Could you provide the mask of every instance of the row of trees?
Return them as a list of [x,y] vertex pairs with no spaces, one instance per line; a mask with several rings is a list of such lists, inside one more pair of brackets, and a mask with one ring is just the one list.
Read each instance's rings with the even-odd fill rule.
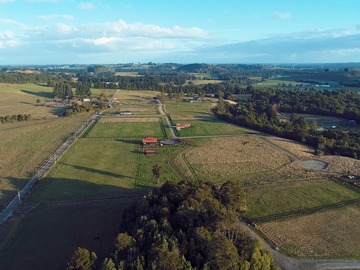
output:
[[[227,121],[278,136],[305,143],[317,149],[317,153],[321,153],[341,155],[356,158],[360,158],[360,150],[359,133],[353,131],[349,132],[338,130],[328,130],[320,131],[316,129],[316,123],[307,123],[303,118],[297,117],[294,113],[289,121],[280,121],[277,116],[279,106],[264,99],[257,99],[254,97],[249,101],[240,102],[236,105],[231,105],[223,101],[213,110],[219,117]],[[281,105],[286,107],[286,104]]]
[[31,121],[32,118],[30,114],[19,114],[15,115],[12,115],[0,116],[0,121],[2,124],[15,122],[30,121]]
[[63,98],[70,98],[74,96],[72,88],[75,86],[76,87],[75,94],[80,97],[87,97],[91,96],[91,92],[90,87],[91,89],[91,83],[89,82],[80,82],[75,84],[70,82],[62,81],[61,82],[57,82],[53,87],[53,91],[54,97]]
[[[99,263],[95,254],[85,249],[78,249],[69,263],[68,269],[136,269],[178,270],[207,269],[240,269],[265,270],[278,269],[271,254],[263,250],[258,242],[246,234],[238,225],[238,217],[246,211],[245,193],[239,183],[227,182],[217,188],[213,183],[184,181],[177,184],[170,182],[165,183],[160,189],[152,191],[124,212],[122,227],[122,232],[115,238],[115,248],[113,253]],[[81,262],[86,262],[86,268],[78,267]]]

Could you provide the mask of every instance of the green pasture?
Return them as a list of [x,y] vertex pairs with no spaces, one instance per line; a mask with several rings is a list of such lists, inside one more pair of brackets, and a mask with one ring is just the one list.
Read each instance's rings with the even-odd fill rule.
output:
[[21,219],[16,219],[6,227],[0,231],[0,269],[14,269],[61,270],[65,269],[74,249],[79,246],[84,247],[96,252],[100,260],[103,260],[103,256],[110,254],[113,250],[113,242],[119,231],[119,227],[121,223],[122,211],[138,198],[122,198],[110,200],[71,204],[67,205],[40,205],[34,209]]
[[211,106],[211,102],[206,100],[202,102],[196,102],[192,103],[184,101],[179,102],[179,104],[178,104],[173,100],[169,101],[167,101],[164,107],[165,107],[166,112],[172,116],[205,116],[213,114],[210,111]]
[[192,125],[187,128],[183,129],[179,131],[181,137],[203,136],[220,135],[227,135],[250,134],[256,134],[259,132],[252,130],[248,129],[216,119],[206,119],[202,120],[176,121],[176,123],[188,123]]
[[67,139],[75,131],[89,118],[89,114],[84,113],[69,117],[65,117],[53,118],[45,120],[35,120],[28,122],[20,122],[16,123],[0,124],[0,148],[2,154],[0,158],[0,209],[24,186],[31,177],[45,162]]
[[106,140],[86,139],[79,139],[57,163],[50,172],[41,182],[39,186],[31,197],[31,201],[40,202],[47,201],[82,198],[92,198],[90,197],[129,192],[135,192],[137,167],[137,158],[139,146],[137,141]]
[[337,203],[343,201],[360,198],[360,193],[354,191],[348,188],[347,187],[326,179],[318,179],[309,181],[286,182],[263,185],[258,185],[246,188],[247,193],[248,211],[246,215],[250,218],[262,217],[281,213],[305,209]]
[[159,121],[155,122],[123,122],[113,123],[101,122],[97,123],[94,127],[86,136],[86,138],[122,138],[133,137],[131,138],[152,137],[163,138],[165,135],[162,130]]

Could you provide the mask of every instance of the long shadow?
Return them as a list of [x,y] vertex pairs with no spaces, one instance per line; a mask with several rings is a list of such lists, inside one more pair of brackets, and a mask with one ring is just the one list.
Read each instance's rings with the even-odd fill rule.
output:
[[140,140],[123,139],[116,139],[116,141],[125,143],[130,144],[136,144],[136,145],[140,144]]
[[29,90],[22,89],[21,92],[28,94],[34,95],[35,96],[49,98],[53,98],[53,94],[51,92],[47,92],[41,91],[37,92]]
[[94,173],[100,174],[112,177],[122,178],[126,178],[135,179],[134,177],[130,176],[123,175],[119,174],[115,174],[110,172],[96,169],[92,168],[85,167],[76,165],[69,164],[67,163],[63,163],[64,165],[72,167],[78,170],[81,170],[89,172]]

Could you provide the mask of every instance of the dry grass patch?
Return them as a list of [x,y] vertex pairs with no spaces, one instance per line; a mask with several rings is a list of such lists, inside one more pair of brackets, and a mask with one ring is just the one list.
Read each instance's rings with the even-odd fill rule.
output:
[[356,233],[360,231],[360,207],[357,205],[345,207],[341,209],[322,212],[310,215],[285,220],[266,223],[258,225],[258,229],[262,232],[280,248],[293,255],[300,257],[321,257],[344,258],[359,258],[360,250],[360,233]]
[[347,157],[339,156],[324,156],[320,158],[318,158],[322,161],[329,163],[328,170],[330,173],[341,174],[341,175],[348,174],[360,175],[360,160],[355,159]]
[[276,145],[288,151],[297,157],[302,160],[313,159],[315,158],[314,151],[314,149],[310,147],[290,140],[282,138],[276,137],[270,137],[266,139]]
[[186,153],[185,156],[188,161],[195,170],[200,175],[205,179],[210,180],[228,179],[237,175],[252,173],[259,173],[278,168],[284,165],[290,161],[288,157],[273,148],[267,144],[259,137],[241,136],[243,137],[212,138],[205,144],[194,148]]

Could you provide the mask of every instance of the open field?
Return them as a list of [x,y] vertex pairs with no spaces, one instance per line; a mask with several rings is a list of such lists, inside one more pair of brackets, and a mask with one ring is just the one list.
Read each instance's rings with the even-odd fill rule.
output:
[[192,103],[183,101],[181,102],[177,105],[175,101],[173,100],[171,101],[167,101],[165,105],[165,108],[166,112],[172,116],[200,116],[211,115],[210,109],[212,104],[212,102],[206,100],[203,102],[196,102]]
[[[0,115],[3,116],[17,114],[31,114],[32,118],[35,119],[49,118],[54,117],[54,115],[60,114],[63,112],[64,104],[55,102],[53,102],[52,97],[53,97],[52,93],[53,89],[50,87],[40,85],[32,84],[10,84],[0,83],[0,93],[1,97],[0,104]],[[41,103],[36,103],[37,99],[39,99]]]
[[78,246],[85,247],[97,253],[98,257],[101,257],[111,253],[114,239],[118,232],[123,210],[137,198],[122,198],[100,201],[94,201],[61,205],[45,205],[41,204],[23,217],[19,217],[8,226],[4,228],[0,231],[0,269],[38,269],[36,270],[48,269],[61,270],[66,269],[67,263],[72,254],[73,250]]
[[211,119],[196,120],[192,120],[176,121],[176,123],[187,123],[191,124],[191,127],[183,129],[179,131],[181,137],[203,136],[212,135],[227,135],[250,134],[256,134],[259,132],[244,128],[219,120],[215,118],[209,118]]
[[327,179],[315,179],[308,181],[298,181],[278,183],[274,183],[266,185],[261,185],[249,187],[246,190],[247,195],[248,209],[246,216],[250,218],[268,216],[281,213],[288,212],[333,204],[344,201],[360,198],[360,193],[354,191]]
[[360,208],[358,204],[339,209],[326,211],[304,216],[260,224],[256,227],[262,232],[283,251],[287,253],[298,257],[331,258],[359,258],[360,250],[360,234],[358,233],[360,229]]
[[184,157],[200,179],[208,180],[216,182],[221,182],[232,179],[239,180],[243,176],[249,174],[261,174],[265,172],[275,170],[280,167],[284,166],[290,162],[290,159],[285,155],[275,150],[267,144],[263,142],[260,137],[242,136],[240,137],[234,137],[216,138],[208,139],[204,144],[192,148],[185,153]]
[[79,139],[57,163],[57,164],[43,180],[31,197],[30,201],[41,202],[52,200],[58,200],[82,198],[90,198],[96,196],[102,196],[122,192],[126,189],[130,191],[135,188],[135,180],[137,168],[137,152],[138,146],[137,142],[125,142],[113,140],[95,140]]
[[0,125],[0,149],[1,153],[7,153],[1,155],[0,160],[0,208],[4,207],[8,200],[16,194],[16,193],[44,163],[60,146],[75,131],[89,118],[89,114],[80,114],[72,117],[62,118],[57,118],[45,120],[36,120],[28,122],[11,123]]
[[113,123],[105,122],[101,122],[97,123],[93,129],[87,134],[86,138],[113,138],[136,137],[144,137],[151,136],[158,137],[159,139],[164,137],[159,120],[158,118],[157,121],[149,121],[145,122],[141,120],[138,122],[117,122]]

